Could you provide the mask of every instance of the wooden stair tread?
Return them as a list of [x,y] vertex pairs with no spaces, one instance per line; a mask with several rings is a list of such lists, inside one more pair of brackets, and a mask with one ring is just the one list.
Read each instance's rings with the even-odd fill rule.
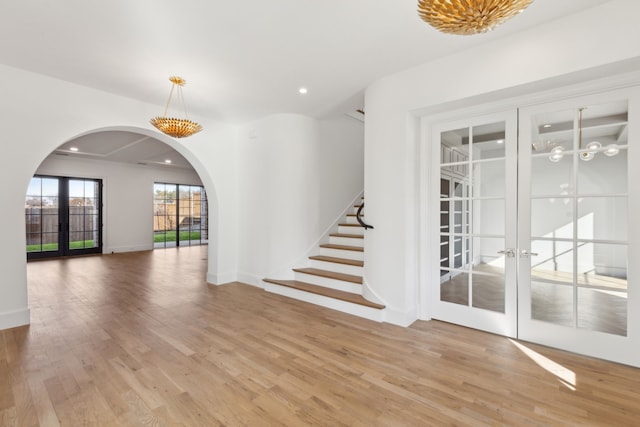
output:
[[364,248],[362,247],[350,246],[345,245],[329,244],[321,244],[320,247],[323,248],[334,249],[352,251],[363,252]]
[[362,284],[362,277],[354,275],[342,273],[335,272],[321,269],[313,268],[294,268],[293,271],[296,272],[327,278],[339,280],[358,284]]
[[263,279],[265,282],[288,287],[304,291],[323,296],[377,309],[384,309],[385,305],[378,304],[367,300],[360,295],[343,291],[328,288],[294,280],[285,280]]
[[331,233],[330,236],[333,237],[352,238],[364,239],[364,235],[353,234],[337,233]]
[[317,255],[315,256],[310,256],[309,259],[320,261],[336,263],[340,264],[356,266],[363,267],[364,265],[364,261],[358,260],[354,260],[343,258],[333,257],[321,255]]
[[[357,214],[348,214],[345,216],[352,217],[357,217]],[[366,215],[362,214],[359,216],[363,217]]]

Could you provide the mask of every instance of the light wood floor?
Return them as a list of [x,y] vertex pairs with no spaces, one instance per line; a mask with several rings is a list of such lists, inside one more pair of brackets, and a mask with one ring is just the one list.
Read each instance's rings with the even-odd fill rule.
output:
[[380,324],[289,299],[239,283],[216,287],[204,283],[206,248],[195,247],[28,263],[28,275],[32,325],[0,332],[0,426],[180,426],[287,426],[310,425],[331,426],[570,425],[637,426],[640,421],[640,370],[524,343],[522,348],[509,339],[440,322],[418,322],[409,328]]

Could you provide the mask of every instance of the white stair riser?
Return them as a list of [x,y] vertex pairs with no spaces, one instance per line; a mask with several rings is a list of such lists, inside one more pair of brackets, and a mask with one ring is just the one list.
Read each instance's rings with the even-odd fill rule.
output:
[[324,287],[334,289],[361,295],[362,293],[362,285],[350,282],[343,281],[299,272],[295,272],[295,280],[296,280]]
[[320,255],[328,256],[332,257],[363,261],[364,260],[364,256],[363,252],[337,249],[329,248],[324,248],[320,247]]
[[343,234],[349,234],[364,235],[364,228],[360,227],[340,226],[338,228],[338,233]]
[[[359,224],[356,217],[354,216],[346,216],[346,220],[345,222],[349,224]],[[362,218],[363,220],[365,219],[363,218]]]
[[359,247],[363,247],[364,243],[364,239],[362,238],[352,238],[344,237],[330,236],[330,243],[332,244],[352,246]]
[[344,264],[324,261],[314,260],[310,260],[309,267],[341,273],[354,275],[361,276],[363,275],[363,267]]
[[377,309],[331,298],[291,288],[270,283],[266,283],[265,290],[274,293],[303,301],[343,312],[382,323],[385,319],[385,310]]

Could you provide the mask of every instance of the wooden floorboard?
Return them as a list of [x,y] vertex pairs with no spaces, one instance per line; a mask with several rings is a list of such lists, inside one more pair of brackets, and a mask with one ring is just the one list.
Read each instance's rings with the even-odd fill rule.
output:
[[[193,247],[29,263],[27,268],[32,325],[0,332],[0,426],[300,426],[309,425],[332,426],[526,426],[637,426],[640,419],[640,370],[509,339],[437,321],[417,322],[408,328],[382,324],[288,298],[239,283],[217,286],[206,285],[206,248]],[[537,354],[535,362],[526,352]]]

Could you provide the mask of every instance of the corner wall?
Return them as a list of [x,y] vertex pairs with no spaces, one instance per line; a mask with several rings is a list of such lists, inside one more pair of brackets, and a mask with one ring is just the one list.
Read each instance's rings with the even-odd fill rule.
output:
[[239,167],[239,277],[241,281],[262,287],[264,277],[285,278],[292,276],[291,268],[306,262],[306,254],[353,199],[363,190],[363,125],[347,116],[319,120],[295,114],[277,114],[242,127],[239,145],[241,163]]

